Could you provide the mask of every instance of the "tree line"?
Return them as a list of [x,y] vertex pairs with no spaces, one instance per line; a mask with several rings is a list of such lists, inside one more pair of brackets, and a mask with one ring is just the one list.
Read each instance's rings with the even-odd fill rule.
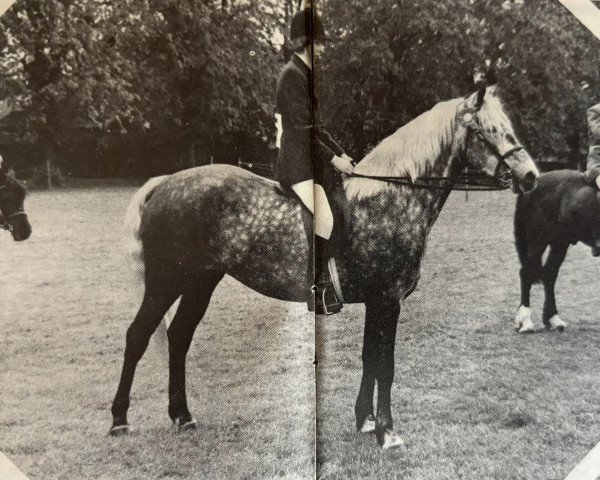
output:
[[[92,177],[147,176],[211,162],[269,164],[275,157],[273,112],[277,74],[289,54],[285,37],[291,16],[302,6],[296,0],[19,0],[0,21],[0,118],[0,148],[19,171],[45,164],[48,158],[66,174]],[[493,70],[520,137],[537,159],[574,160],[586,146],[585,110],[600,98],[599,50],[597,40],[555,0],[460,0],[449,2],[430,0],[382,0],[367,3],[357,0],[323,0],[316,5],[322,13],[331,39],[326,55],[314,70],[326,122],[351,155],[358,159],[376,142],[438,101],[469,93],[474,72]]]

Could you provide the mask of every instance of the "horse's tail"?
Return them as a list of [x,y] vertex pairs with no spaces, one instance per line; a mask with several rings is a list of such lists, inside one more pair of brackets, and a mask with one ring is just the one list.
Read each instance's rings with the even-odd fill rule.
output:
[[526,208],[524,202],[523,194],[519,193],[517,196],[514,218],[514,228],[515,244],[519,260],[522,267],[529,267],[529,274],[534,276],[533,281],[537,282],[541,281],[542,264],[540,258],[539,265],[528,265],[528,253],[527,230],[527,221]]
[[[143,247],[140,230],[141,226],[142,216],[146,204],[159,184],[163,182],[166,176],[161,176],[152,178],[143,185],[133,196],[127,209],[124,222],[127,236],[127,252],[128,252],[133,275],[132,282],[138,286],[140,303],[143,295],[145,278],[145,271]],[[166,350],[167,342],[166,331],[171,319],[169,311],[156,331],[154,337],[162,351]]]

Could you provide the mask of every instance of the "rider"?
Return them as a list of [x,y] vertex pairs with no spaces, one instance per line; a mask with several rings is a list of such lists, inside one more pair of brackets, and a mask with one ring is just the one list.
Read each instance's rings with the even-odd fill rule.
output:
[[589,183],[595,184],[598,190],[600,187],[600,103],[598,103],[587,110],[587,117],[589,140],[589,152],[588,154],[586,170],[584,174]]
[[[321,19],[309,7],[295,14],[292,20],[290,36],[294,53],[279,75],[277,86],[276,112],[279,116],[278,121],[280,146],[277,162],[277,178],[284,187],[291,189],[304,205],[303,220],[305,230],[311,249],[314,240],[316,255],[315,268],[316,294],[315,313],[338,313],[342,306],[332,289],[327,264],[331,254],[328,240],[333,230],[333,215],[325,192],[322,186],[323,172],[330,163],[336,170],[350,174],[353,169],[353,161],[325,130],[319,122],[317,114],[317,102],[314,94],[313,71],[313,60],[321,55],[326,37]],[[312,272],[312,255],[309,256],[308,272]]]

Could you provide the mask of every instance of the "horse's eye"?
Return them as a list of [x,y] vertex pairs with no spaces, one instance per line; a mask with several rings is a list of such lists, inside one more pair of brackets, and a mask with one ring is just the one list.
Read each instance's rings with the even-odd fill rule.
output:
[[508,134],[507,133],[506,138],[508,141],[508,142],[512,143],[516,143],[516,140],[512,134]]

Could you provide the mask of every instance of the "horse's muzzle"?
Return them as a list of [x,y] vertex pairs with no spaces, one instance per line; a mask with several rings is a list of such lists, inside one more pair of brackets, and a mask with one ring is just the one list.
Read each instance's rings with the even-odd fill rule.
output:
[[[513,190],[516,192],[520,191],[520,192],[525,193],[533,189],[537,183],[537,179],[540,174],[538,169],[535,163],[527,153],[523,150],[516,156],[506,160],[506,163],[509,165],[513,179]],[[518,187],[517,189],[514,184]]]
[[538,175],[531,171],[527,172],[525,176],[519,183],[521,190],[525,193],[533,189],[535,186],[537,182]]
[[18,242],[26,240],[31,236],[32,230],[30,223],[29,223],[27,215],[20,215],[14,218],[10,223],[10,230],[14,240]]

